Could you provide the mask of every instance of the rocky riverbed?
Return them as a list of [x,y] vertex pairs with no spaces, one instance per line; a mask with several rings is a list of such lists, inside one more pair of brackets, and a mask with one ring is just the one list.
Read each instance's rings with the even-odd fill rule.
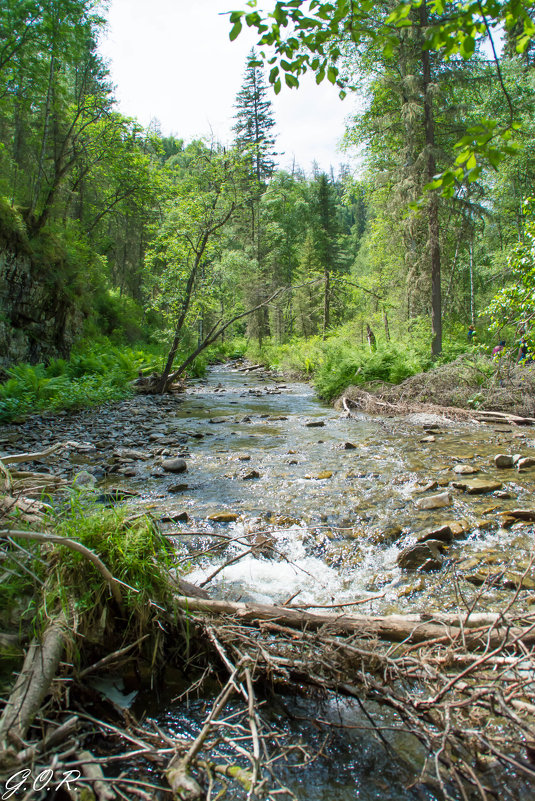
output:
[[350,420],[318,402],[307,385],[288,384],[267,373],[246,375],[229,366],[213,368],[206,381],[193,382],[185,395],[166,397],[141,395],[110,406],[79,412],[35,417],[0,432],[2,454],[42,451],[56,442],[69,443],[55,455],[17,467],[60,477],[104,505],[123,500],[157,517],[166,533],[175,537],[178,555],[191,572],[191,581],[202,582],[218,567],[237,558],[208,584],[212,595],[280,602],[296,592],[304,604],[372,598],[370,609],[390,611],[440,600],[442,606],[455,603],[459,580],[470,595],[484,586],[489,605],[516,589],[525,590],[527,598],[535,587],[530,563],[534,517],[535,441],[531,427],[454,423],[441,416],[416,415],[387,419],[360,415]]

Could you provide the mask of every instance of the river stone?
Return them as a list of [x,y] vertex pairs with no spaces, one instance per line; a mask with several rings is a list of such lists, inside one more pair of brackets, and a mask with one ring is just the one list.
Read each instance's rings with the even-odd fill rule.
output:
[[453,539],[453,535],[449,524],[445,524],[440,527],[428,530],[418,537],[417,542],[422,543],[432,540],[436,540],[446,544],[451,542]]
[[529,457],[523,457],[525,458],[520,458],[517,463],[517,467],[519,470],[532,467],[535,466],[535,458]]
[[241,454],[237,457],[239,461],[250,461],[251,459],[251,458],[250,454]]
[[167,472],[176,473],[181,473],[187,471],[187,464],[185,460],[181,458],[171,458],[169,459],[165,459],[161,464],[162,468]]
[[113,456],[121,459],[122,460],[131,460],[135,461],[140,460],[147,460],[149,457],[149,455],[140,451],[132,449],[118,448],[113,452]]
[[471,479],[463,482],[452,482],[455,488],[463,490],[469,494],[478,494],[489,493],[501,489],[502,485],[501,482],[488,479]]
[[447,525],[448,524],[452,533],[454,539],[463,537],[467,534],[470,529],[470,524],[465,520],[461,520],[459,521],[448,521]]
[[187,490],[189,485],[186,483],[177,483],[179,484],[175,484],[168,487],[168,492],[173,493],[179,493]]
[[242,480],[247,480],[256,479],[260,478],[260,473],[256,470],[253,469],[244,475],[242,476]]
[[410,546],[401,551],[397,558],[397,562],[398,566],[404,569],[416,569],[425,572],[441,569],[443,562],[443,558],[440,551],[444,543],[434,540],[429,541]]
[[447,426],[452,425],[452,422],[448,420],[444,417],[439,415],[427,413],[413,413],[405,416],[406,421],[415,425],[420,425],[424,427],[428,430],[431,430],[432,425],[435,430],[441,426]]
[[182,512],[170,512],[165,514],[160,518],[160,522],[166,523],[173,522],[187,522],[189,519],[188,513],[184,511]]
[[239,516],[237,513],[229,512],[220,512],[208,516],[208,520],[215,522],[226,523],[233,522],[237,520]]
[[308,427],[323,427],[325,424],[325,422],[321,420],[312,420],[314,421],[309,421],[305,422],[305,426]]
[[462,464],[454,466],[454,473],[461,475],[469,475],[474,474],[479,472],[479,469],[470,465]]
[[494,458],[494,463],[497,469],[506,469],[514,467],[513,457],[512,455],[502,454],[497,454]]
[[348,450],[352,450],[357,448],[358,447],[354,444],[350,442],[345,442],[342,447],[343,449]]
[[416,503],[417,508],[429,510],[449,506],[452,502],[452,498],[450,492],[444,492],[424,498],[419,499]]
[[436,437],[433,435],[428,435],[420,440],[421,443],[432,443],[436,441]]

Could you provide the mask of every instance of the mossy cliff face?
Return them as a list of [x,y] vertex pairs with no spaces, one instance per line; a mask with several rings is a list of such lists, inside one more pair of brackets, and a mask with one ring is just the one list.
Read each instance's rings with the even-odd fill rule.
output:
[[35,251],[34,244],[28,241],[21,218],[12,208],[3,205],[0,211],[0,366],[21,362],[38,363],[52,357],[67,355],[76,337],[81,331],[83,320],[79,299],[71,294],[62,277],[62,268],[63,253],[50,260]]

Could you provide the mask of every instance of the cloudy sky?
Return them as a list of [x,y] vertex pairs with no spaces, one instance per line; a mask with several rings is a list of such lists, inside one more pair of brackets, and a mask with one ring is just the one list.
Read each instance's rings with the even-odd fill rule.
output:
[[[255,43],[252,31],[246,30],[233,42],[228,41],[230,26],[225,11],[246,7],[245,0],[150,0],[110,0],[108,15],[108,31],[101,44],[101,51],[110,64],[120,109],[124,114],[136,117],[144,126],[157,117],[164,134],[172,133],[187,140],[197,136],[211,136],[225,143],[231,142],[235,97],[242,84],[247,54]],[[298,90],[283,89],[277,97],[269,89],[277,124],[277,150],[285,153],[279,157],[280,167],[290,166],[293,159],[308,172],[315,159],[324,171],[350,159],[339,151],[337,146],[344,130],[344,120],[351,114],[353,101],[350,96],[341,102],[335,88],[326,82],[318,87],[312,77],[306,76]]]

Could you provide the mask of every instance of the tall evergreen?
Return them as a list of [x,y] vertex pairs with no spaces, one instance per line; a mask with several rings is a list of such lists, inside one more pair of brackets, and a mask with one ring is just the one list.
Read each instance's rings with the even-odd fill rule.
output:
[[233,128],[236,134],[235,143],[239,151],[245,154],[250,161],[251,167],[251,173],[258,185],[264,184],[272,176],[275,166],[274,158],[276,154],[274,150],[275,138],[272,133],[275,123],[271,102],[267,96],[267,89],[261,64],[257,59],[253,48],[248,57],[243,84],[236,98],[236,123]]

